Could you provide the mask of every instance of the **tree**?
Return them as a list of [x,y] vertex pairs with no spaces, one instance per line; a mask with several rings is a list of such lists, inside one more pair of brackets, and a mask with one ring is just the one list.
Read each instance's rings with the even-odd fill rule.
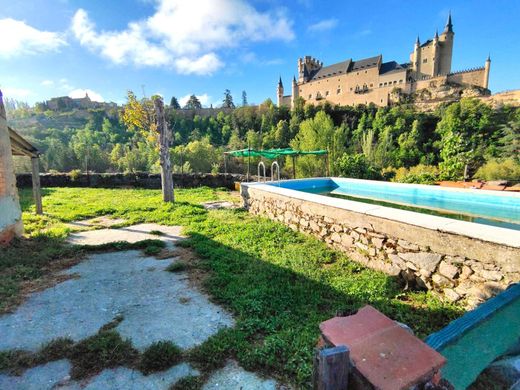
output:
[[224,93],[224,97],[222,107],[225,108],[233,108],[234,110],[235,106],[231,93],[229,89],[226,89]]
[[179,103],[176,97],[174,96],[173,95],[170,101],[170,107],[174,109],[179,109],[181,108]]
[[243,107],[248,106],[247,95],[246,91],[244,89],[242,92],[242,105]]
[[184,107],[184,109],[201,109],[202,107],[202,105],[198,98],[193,94],[192,94]]
[[334,165],[338,174],[343,177],[356,178],[362,179],[377,180],[381,179],[381,175],[377,169],[371,163],[364,154],[348,155],[350,154],[344,153],[342,157],[337,160]]
[[491,109],[488,105],[481,102],[475,99],[461,99],[461,101],[451,104],[446,110],[440,122],[438,122],[436,130],[441,137],[440,144],[440,154],[442,161],[439,165],[442,177],[446,179],[455,180],[466,179],[470,176],[470,172],[476,169],[483,161],[485,150],[488,144],[490,137],[488,133],[490,129]]
[[128,91],[128,101],[124,108],[122,115],[122,120],[127,126],[130,129],[136,130],[143,134],[147,140],[155,145],[155,149],[159,149],[161,172],[161,182],[164,202],[174,202],[173,180],[171,168],[169,148],[172,142],[172,131],[168,129],[164,113],[164,105],[161,97],[157,96],[153,96],[151,100],[144,98],[140,102],[132,91]]

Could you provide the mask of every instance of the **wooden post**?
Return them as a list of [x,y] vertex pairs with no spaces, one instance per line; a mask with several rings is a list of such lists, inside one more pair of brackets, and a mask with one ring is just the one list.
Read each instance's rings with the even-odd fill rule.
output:
[[164,202],[174,202],[174,185],[171,167],[170,154],[169,146],[170,147],[172,139],[172,133],[168,129],[167,123],[165,117],[164,110],[164,106],[162,98],[158,97],[154,99],[155,117],[157,128],[159,135],[161,178],[162,193]]
[[228,154],[224,153],[224,172],[227,176],[227,155]]
[[326,161],[326,171],[327,177],[330,177],[330,165],[328,153],[325,155]]
[[314,390],[347,390],[348,386],[349,364],[349,349],[345,346],[342,345],[331,348],[321,349],[317,352],[314,363]]
[[248,146],[248,155],[247,172],[247,182],[251,181],[250,180],[250,161],[251,155],[250,157],[251,149],[249,145]]
[[42,205],[41,194],[39,170],[39,157],[31,157],[32,175],[32,182],[33,196],[36,209],[36,213],[39,215],[43,215]]
[[296,169],[295,164],[296,156],[293,155],[292,158],[292,165],[293,175],[293,179],[296,179]]

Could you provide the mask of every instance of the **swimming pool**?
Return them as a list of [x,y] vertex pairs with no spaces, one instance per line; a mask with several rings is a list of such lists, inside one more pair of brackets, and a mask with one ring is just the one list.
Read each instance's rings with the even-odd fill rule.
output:
[[412,211],[454,219],[516,230],[520,230],[520,194],[467,189],[458,189],[424,185],[395,183],[365,180],[341,178],[319,178],[315,179],[289,180],[278,183],[270,183],[270,185],[303,192],[339,198],[382,206]]

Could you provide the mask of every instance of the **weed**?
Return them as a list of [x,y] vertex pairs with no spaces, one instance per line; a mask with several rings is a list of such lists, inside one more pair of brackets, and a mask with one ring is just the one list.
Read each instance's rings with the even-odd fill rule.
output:
[[166,271],[175,273],[176,272],[182,272],[186,270],[187,268],[186,264],[183,262],[177,260],[169,265],[166,269]]
[[146,374],[157,371],[161,371],[171,367],[181,361],[182,355],[181,349],[170,341],[161,341],[151,344],[143,353],[139,365],[141,371]]
[[152,235],[163,236],[165,233],[161,231],[157,230],[152,230],[148,233]]
[[198,390],[202,389],[203,383],[204,385],[202,378],[198,376],[189,376],[182,378],[174,384],[168,388],[170,389],[168,390]]
[[72,347],[69,357],[72,363],[71,377],[74,379],[81,379],[89,377],[107,368],[115,367],[123,365],[130,366],[134,364],[138,356],[138,351],[134,349],[129,339],[123,340],[119,334],[113,330],[101,331],[95,335],[81,341]]
[[143,251],[145,255],[152,256],[157,255],[162,251],[162,247],[161,247],[154,245],[150,245],[146,247],[145,247]]
[[42,347],[36,355],[37,357],[38,364],[42,364],[48,362],[62,359],[68,356],[75,342],[69,338],[56,338],[44,345]]

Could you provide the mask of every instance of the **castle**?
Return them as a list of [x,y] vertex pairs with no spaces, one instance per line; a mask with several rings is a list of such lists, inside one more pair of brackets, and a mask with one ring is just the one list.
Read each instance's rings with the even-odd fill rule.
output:
[[454,35],[452,20],[450,13],[444,30],[440,35],[436,32],[433,38],[421,44],[418,36],[409,63],[400,64],[394,61],[383,62],[382,55],[355,61],[351,59],[327,66],[318,60],[309,56],[298,59],[298,79],[294,77],[292,83],[292,95],[284,95],[284,87],[280,77],[277,89],[277,105],[294,107],[295,99],[301,96],[307,103],[316,104],[326,101],[333,104],[346,105],[366,104],[373,103],[379,106],[387,106],[392,103],[400,101],[402,97],[424,89],[429,89],[448,84],[487,90],[491,62],[489,56],[482,67],[456,72],[451,71]]

